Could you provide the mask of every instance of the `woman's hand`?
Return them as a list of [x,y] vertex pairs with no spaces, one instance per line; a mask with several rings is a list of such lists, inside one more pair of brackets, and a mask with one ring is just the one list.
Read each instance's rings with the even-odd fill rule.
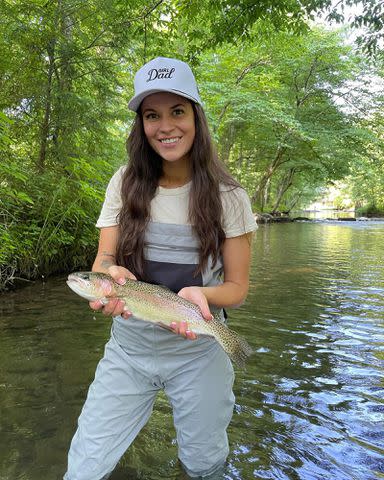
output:
[[[213,317],[210,311],[207,299],[206,298],[200,287],[193,286],[191,287],[185,287],[178,292],[179,296],[197,305],[200,309],[203,317],[206,321],[210,321]],[[173,322],[170,326],[174,332],[183,336],[189,339],[194,340],[198,337],[195,333],[188,329],[188,325],[187,322]]]
[[[116,316],[120,315],[126,319],[130,317],[133,313],[124,310],[125,306],[125,302],[123,300],[115,298],[116,299],[110,299],[107,304],[104,305],[100,300],[97,300],[89,303],[91,309],[98,311],[102,311],[103,314],[107,316]],[[107,272],[116,282],[122,285],[126,284],[126,279],[137,280],[135,276],[126,268],[114,265],[107,268]]]

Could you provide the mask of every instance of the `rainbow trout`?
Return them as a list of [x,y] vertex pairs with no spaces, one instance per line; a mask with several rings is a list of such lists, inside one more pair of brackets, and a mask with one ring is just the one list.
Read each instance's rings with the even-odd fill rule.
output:
[[104,303],[108,303],[108,299],[117,297],[124,300],[126,307],[136,318],[162,326],[169,327],[172,322],[187,321],[189,329],[198,335],[207,335],[215,338],[234,363],[243,367],[248,356],[252,354],[252,350],[248,343],[235,332],[229,329],[220,321],[217,315],[212,321],[206,321],[202,316],[198,306],[184,299],[165,287],[134,280],[127,279],[125,284],[121,285],[115,282],[112,277],[106,274],[97,272],[79,272],[68,275],[67,285],[76,293],[89,301],[100,300]]

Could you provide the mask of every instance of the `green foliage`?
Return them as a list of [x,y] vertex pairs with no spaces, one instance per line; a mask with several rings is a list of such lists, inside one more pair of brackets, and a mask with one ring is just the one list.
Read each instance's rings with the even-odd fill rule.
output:
[[356,209],[356,212],[358,216],[372,217],[384,217],[384,202],[379,205],[373,204],[371,203]]
[[[201,76],[203,80],[203,98],[208,98],[208,106],[221,156],[252,196],[255,207],[260,210],[288,210],[299,202],[306,202],[310,197],[309,191],[315,196],[319,187],[348,174],[350,166],[361,156],[366,140],[365,131],[359,124],[359,118],[351,109],[362,106],[361,86],[351,88],[349,84],[362,72],[361,60],[343,43],[340,34],[313,30],[300,35],[284,32],[271,34],[267,40],[263,35],[264,25],[258,24],[254,27],[250,40],[242,44],[241,48],[227,45],[204,56],[201,65]],[[346,89],[350,95],[348,110],[338,103],[338,98],[342,98]]]
[[359,214],[371,214],[383,212],[384,208],[384,124],[383,108],[376,113],[367,118],[361,120],[361,126],[366,133],[363,153],[358,160],[351,165],[351,175],[347,178],[352,194],[352,196],[358,208]]
[[94,255],[97,242],[97,235],[94,223],[99,211],[104,192],[105,182],[97,172],[89,172],[90,176],[86,177],[83,172],[81,180],[72,172],[62,171],[60,177],[57,171],[44,173],[31,181],[29,176],[23,176],[20,171],[11,177],[5,170],[1,168],[2,178],[6,177],[2,183],[1,207],[2,225],[0,232],[0,265],[12,265],[20,277],[27,278],[34,278],[48,275],[52,273],[89,265]]
[[[106,184],[111,174],[124,160],[125,105],[127,97],[120,84],[129,76],[119,65],[117,55],[110,56],[107,45],[101,45],[100,24],[94,20],[103,18],[103,10],[98,11],[93,7],[79,7],[69,2],[30,4],[19,2],[15,4],[0,4],[10,20],[4,27],[0,41],[3,47],[2,54],[0,84],[3,93],[0,102],[3,111],[0,115],[0,165],[1,193],[0,214],[1,218],[0,243],[0,288],[10,281],[14,273],[26,279],[89,265],[94,255],[97,243],[97,233],[94,224],[99,212]],[[110,33],[103,32],[110,42],[114,40]],[[123,32],[119,36],[120,42],[127,33]]]
[[[332,2],[328,9],[328,19],[340,22],[346,21],[350,22],[351,26],[360,32],[357,39],[357,43],[362,46],[363,50],[373,56],[377,55],[381,57],[384,35],[384,0],[343,0],[338,2]],[[358,12],[350,18],[345,14],[346,7],[353,7]]]

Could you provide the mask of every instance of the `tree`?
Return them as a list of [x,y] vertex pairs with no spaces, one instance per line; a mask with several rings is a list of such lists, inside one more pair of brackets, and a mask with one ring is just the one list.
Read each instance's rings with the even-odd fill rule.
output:
[[360,209],[360,213],[365,214],[382,215],[384,209],[384,123],[383,110],[382,109],[369,117],[361,120],[361,127],[366,136],[366,147],[363,155],[360,156],[358,161],[352,164],[350,175],[347,180],[352,197],[356,204]]
[[297,35],[282,33],[271,35],[268,41],[255,29],[252,39],[240,49],[228,46],[207,56],[202,66],[206,68],[204,97],[209,99],[209,112],[216,120],[214,129],[222,156],[248,189],[258,209],[278,210],[289,190],[295,188],[297,177],[306,178],[315,193],[317,187],[347,174],[350,163],[358,153],[353,139],[361,132],[356,126],[354,115],[342,109],[336,100],[342,95],[350,80],[355,78],[360,70],[359,59],[343,44],[339,34],[315,30]]

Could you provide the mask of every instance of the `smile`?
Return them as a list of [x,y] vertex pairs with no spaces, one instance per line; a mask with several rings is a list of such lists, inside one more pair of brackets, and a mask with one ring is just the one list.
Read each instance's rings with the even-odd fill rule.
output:
[[176,137],[172,138],[160,139],[160,142],[164,144],[168,144],[177,143],[180,139],[182,137]]

